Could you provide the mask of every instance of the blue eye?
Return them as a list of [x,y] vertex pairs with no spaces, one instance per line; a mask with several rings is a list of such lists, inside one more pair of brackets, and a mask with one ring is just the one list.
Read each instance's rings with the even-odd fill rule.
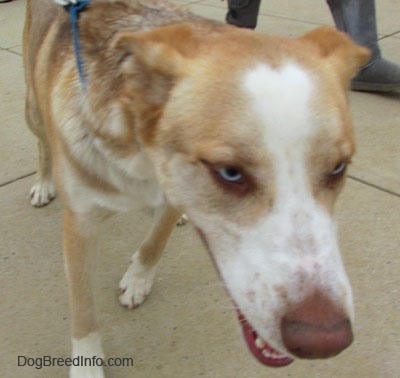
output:
[[217,170],[218,175],[224,180],[231,183],[241,183],[243,179],[243,176],[241,172],[236,169],[232,167],[226,167]]
[[344,172],[347,166],[347,164],[346,162],[342,162],[338,164],[332,172],[331,175],[334,176],[335,176],[339,175]]

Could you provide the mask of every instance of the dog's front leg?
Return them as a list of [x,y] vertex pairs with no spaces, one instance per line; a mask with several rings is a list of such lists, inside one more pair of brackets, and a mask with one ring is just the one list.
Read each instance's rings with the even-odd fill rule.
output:
[[104,354],[102,349],[95,309],[92,287],[92,278],[95,262],[95,246],[98,228],[105,214],[79,214],[67,209],[64,216],[64,254],[66,270],[69,284],[71,313],[72,313],[72,356],[79,366],[72,366],[70,372],[70,378],[81,378],[85,377],[100,378],[104,376],[102,365]]
[[150,292],[153,284],[157,264],[163,252],[169,237],[177,222],[180,217],[181,213],[173,208],[167,203],[156,210],[152,228],[137,252],[134,253],[131,259],[131,264],[119,284],[121,294],[120,299],[121,304],[130,308],[138,307],[145,299]]

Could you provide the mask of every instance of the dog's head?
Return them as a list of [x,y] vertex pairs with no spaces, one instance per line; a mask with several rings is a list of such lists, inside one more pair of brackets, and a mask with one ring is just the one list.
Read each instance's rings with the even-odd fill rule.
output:
[[332,214],[334,202],[343,184],[347,167],[354,152],[353,136],[346,95],[350,79],[368,58],[368,52],[355,44],[345,35],[327,27],[320,28],[296,40],[266,37],[253,32],[226,27],[205,33],[190,26],[172,26],[139,35],[121,34],[114,45],[127,53],[123,71],[135,92],[142,141],[156,167],[160,182],[170,202],[188,214],[209,250],[221,277],[236,306],[245,338],[250,349],[261,362],[271,366],[284,366],[295,358],[324,358],[337,354],[351,343],[353,311],[351,288],[341,261]]

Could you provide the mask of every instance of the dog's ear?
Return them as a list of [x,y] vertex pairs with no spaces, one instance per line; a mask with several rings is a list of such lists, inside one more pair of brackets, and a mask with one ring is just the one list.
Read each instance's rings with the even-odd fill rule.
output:
[[145,69],[169,76],[179,76],[184,68],[188,57],[193,56],[196,50],[197,41],[189,25],[170,25],[172,26],[161,27],[149,32],[139,33],[123,32],[116,35],[113,42],[113,48],[122,51],[127,55],[131,55]]
[[314,44],[318,49],[322,57],[327,59],[337,72],[344,86],[348,87],[350,81],[357,73],[360,67],[366,64],[370,58],[370,51],[366,48],[358,45],[346,34],[328,26],[324,26],[317,28],[303,36],[301,39],[306,40]]
[[121,32],[115,36],[111,46],[114,50],[119,63],[118,69],[123,78],[123,94],[121,100],[124,104],[125,111],[133,114],[130,119],[135,118],[144,143],[151,144],[155,139],[157,125],[172,89],[184,74],[189,66],[188,62],[195,53],[197,43],[190,26],[181,25],[162,27],[149,32],[139,33]]

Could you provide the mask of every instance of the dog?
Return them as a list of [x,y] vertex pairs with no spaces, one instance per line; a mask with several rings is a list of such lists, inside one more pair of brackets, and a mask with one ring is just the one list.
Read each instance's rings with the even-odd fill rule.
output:
[[[355,44],[345,35],[329,27],[320,27],[297,39],[268,36],[199,17],[182,8],[157,0],[94,0],[78,15],[80,53],[75,52],[68,12],[50,0],[28,0],[24,36],[24,64],[27,88],[26,121],[39,141],[39,160],[38,181],[31,189],[31,204],[38,207],[46,205],[55,197],[55,187],[64,204],[64,229],[63,244],[72,315],[72,357],[104,356],[96,317],[90,277],[95,258],[95,243],[100,224],[112,215],[144,204],[155,209],[154,225],[136,253],[119,285],[121,304],[129,308],[139,306],[150,293],[159,259],[180,215],[186,213],[203,241],[233,302],[246,343],[257,360],[268,366],[286,366],[296,358],[327,358],[338,354],[352,343],[353,304],[351,288],[340,255],[333,216],[334,203],[345,181],[346,171],[355,149],[347,96],[349,81],[370,56],[368,50]],[[73,366],[70,371],[70,377],[104,377],[102,366]],[[84,78],[78,74],[79,59],[82,63]],[[70,1],[57,0],[64,5]]]

